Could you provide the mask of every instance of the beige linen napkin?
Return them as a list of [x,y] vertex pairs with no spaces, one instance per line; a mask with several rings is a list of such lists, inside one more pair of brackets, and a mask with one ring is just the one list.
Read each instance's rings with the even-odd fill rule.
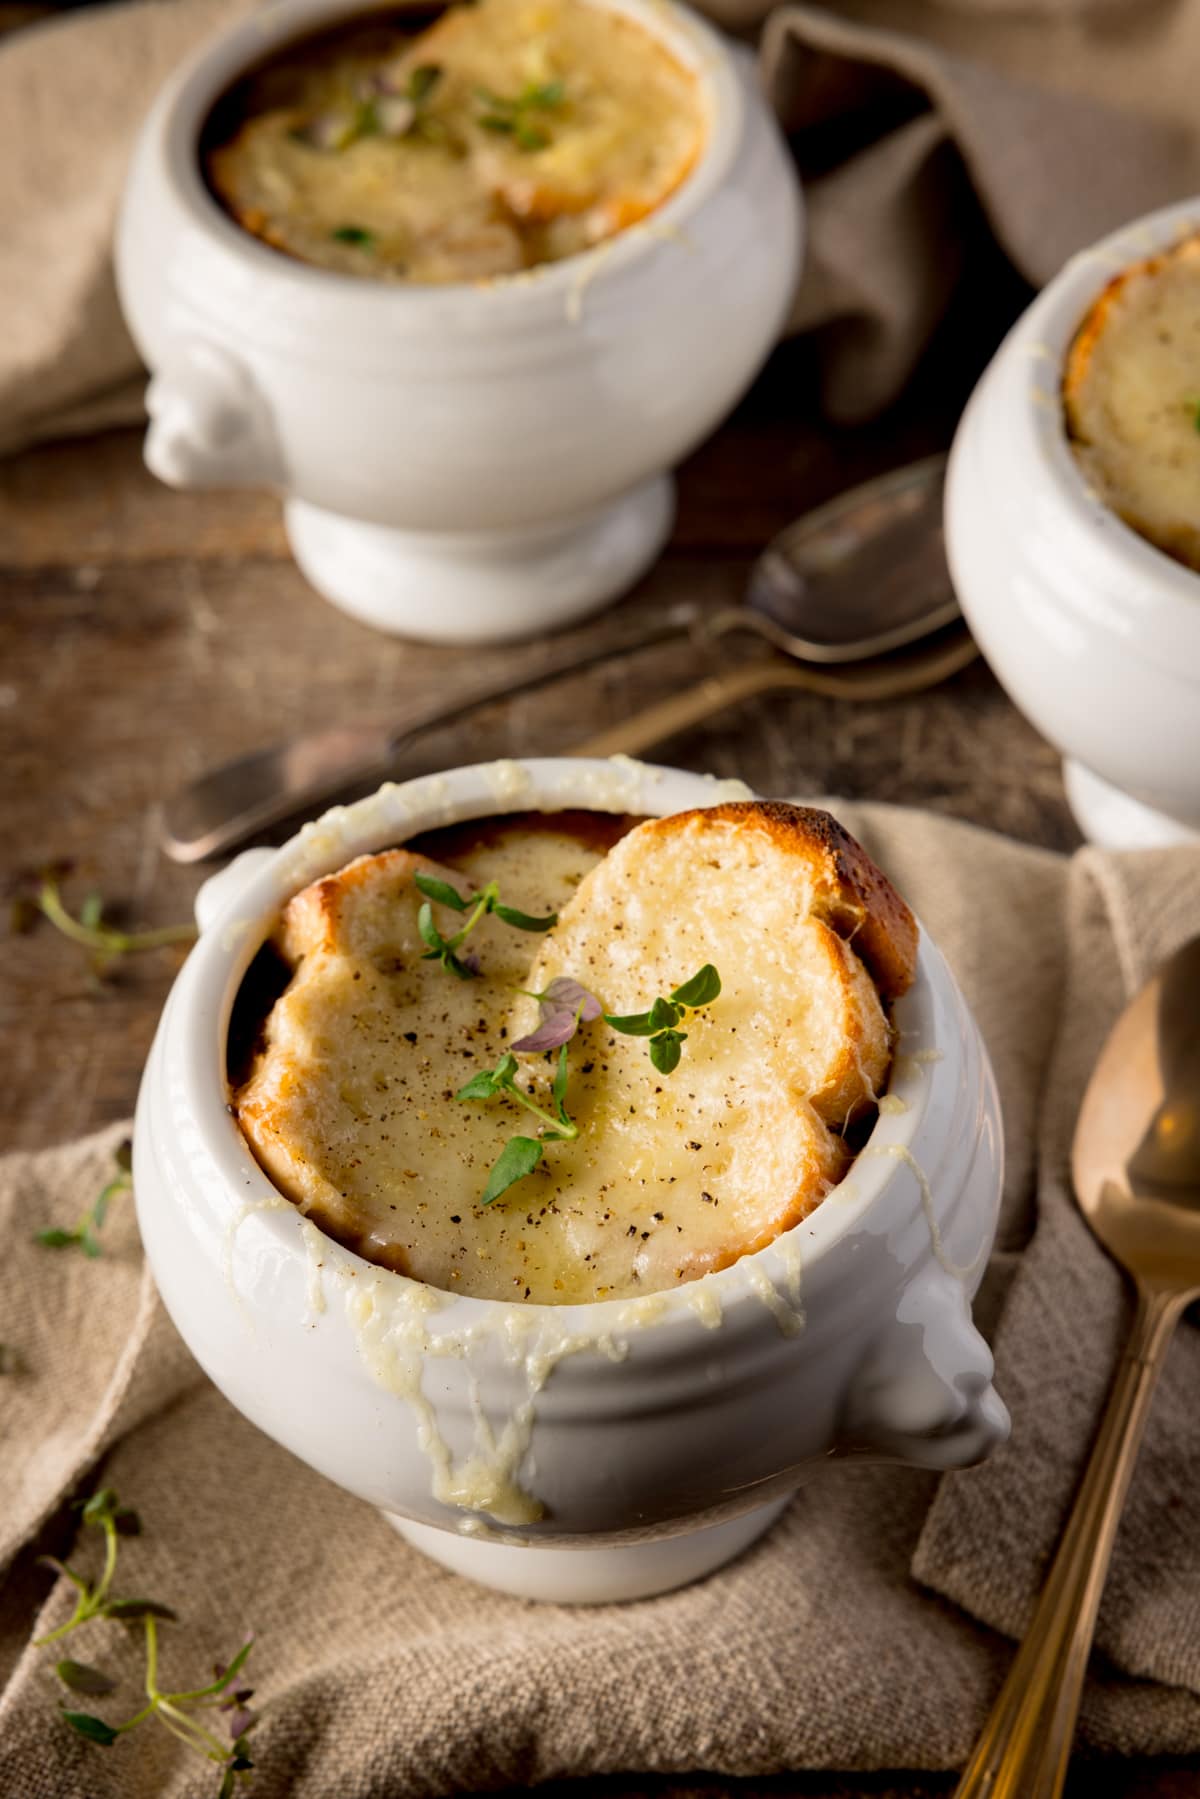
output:
[[[1115,1012],[1152,965],[1200,925],[1200,851],[1053,857],[932,816],[866,805],[837,808],[908,894],[956,968],[992,1049],[1006,1111],[1009,1160],[999,1248],[989,1273],[985,1309],[996,1316],[997,1381],[1014,1414],[1013,1443],[983,1468],[941,1478],[902,1469],[833,1464],[821,1471],[767,1538],[730,1568],[686,1591],[630,1606],[575,1610],[526,1604],[476,1588],[418,1557],[374,1512],[300,1465],[239,1417],[190,1366],[142,1274],[127,1200],[98,1263],[33,1246],[33,1229],[72,1221],[103,1181],[115,1131],[45,1154],[12,1158],[0,1169],[0,1338],[20,1350],[25,1372],[0,1378],[0,1555],[9,1557],[78,1481],[111,1483],[142,1512],[146,1534],[123,1547],[123,1583],[174,1604],[184,1622],[163,1629],[169,1680],[191,1685],[254,1629],[253,1681],[267,1709],[255,1737],[258,1799],[402,1799],[595,1773],[702,1769],[743,1776],[794,1768],[950,1767],[964,1758],[1011,1651],[1002,1637],[1023,1627],[1089,1442],[1129,1311],[1120,1280],[1071,1208],[1065,1156],[1082,1084]],[[1115,1556],[1081,1723],[1081,1743],[1096,1753],[1150,1754],[1200,1751],[1200,1335],[1185,1323],[1169,1357]],[[18,1554],[0,1601],[0,1791],[37,1799],[212,1799],[212,1772],[161,1731],[143,1731],[106,1752],[78,1742],[56,1719],[51,1657],[28,1640],[67,1616],[70,1596],[60,1580],[38,1614],[28,1548]],[[61,1512],[48,1537],[69,1547],[75,1514]],[[101,1648],[81,1631],[70,1652],[84,1660]]]
[[[844,0],[829,6],[781,5],[768,16],[763,42],[763,80],[790,133],[809,199],[809,246],[793,326],[821,330],[825,406],[842,420],[867,416],[895,397],[963,279],[995,274],[983,250],[989,228],[1022,277],[1041,285],[1074,250],[1137,213],[1200,190],[1200,137],[1193,73],[1200,63],[1200,0],[1148,5],[1138,0],[968,0],[947,7],[915,0]],[[210,33],[254,9],[253,0],[132,0],[25,28],[0,41],[0,448],[140,418],[144,382],[117,305],[110,251],[113,224],[136,125],[171,69]],[[702,0],[719,20],[748,28],[768,13],[761,0]]]

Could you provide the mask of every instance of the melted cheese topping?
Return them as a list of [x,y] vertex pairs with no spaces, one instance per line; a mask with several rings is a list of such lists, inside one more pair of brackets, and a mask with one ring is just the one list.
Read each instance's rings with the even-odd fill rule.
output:
[[[413,856],[403,850],[362,860],[302,893],[288,909],[281,939],[296,975],[268,1018],[265,1047],[237,1102],[241,1123],[267,1173],[323,1228],[373,1261],[449,1292],[546,1304],[637,1297],[700,1278],[773,1240],[820,1201],[849,1161],[838,1126],[882,1086],[891,1048],[876,988],[851,948],[813,913],[804,859],[777,863],[754,836],[699,819],[670,835],[642,826],[599,861],[600,850],[553,826],[505,830],[450,858],[462,892],[496,879],[505,903],[534,914],[557,909],[560,923],[543,939],[487,918],[471,936],[486,978],[461,982],[421,955]],[[568,1107],[581,1132],[574,1142],[547,1141],[541,1165],[490,1207],[478,1203],[492,1165],[511,1136],[539,1134],[538,1120],[506,1096],[484,1103],[457,1101],[455,1092],[536,1023],[536,1004],[519,990],[541,991],[557,974],[575,975],[617,1013],[640,1011],[709,961],[721,966],[720,1000],[687,1018],[683,1061],[670,1077],[655,1072],[643,1038],[618,1034],[600,1021],[582,1028],[570,1048]],[[553,1057],[522,1057],[520,1084],[552,1114]],[[713,1306],[698,1296],[697,1314],[710,1323]],[[701,855],[706,881],[693,879]]]
[[208,153],[207,172],[214,191],[242,226],[284,252],[324,267],[378,279],[442,284],[504,275],[577,253],[649,215],[681,183],[700,151],[705,128],[696,80],[651,33],[603,7],[574,0],[480,0],[450,7],[433,26],[415,37],[394,36],[381,52],[378,36],[325,40],[324,54],[296,52],[260,73],[233,107],[238,129]]
[[1082,324],[1069,353],[1063,384],[1067,421],[1077,462],[1103,501],[1137,532],[1179,561],[1200,570],[1200,239],[1197,235],[1168,252],[1131,267],[1110,283]]

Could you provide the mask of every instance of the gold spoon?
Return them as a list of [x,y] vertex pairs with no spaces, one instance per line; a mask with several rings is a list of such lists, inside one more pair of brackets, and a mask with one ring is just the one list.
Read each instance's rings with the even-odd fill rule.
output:
[[1176,1324],[1187,1305],[1200,1295],[1200,935],[1169,958],[1118,1019],[1091,1077],[1077,1123],[1071,1159],[1075,1190],[1083,1214],[1100,1242],[1133,1279],[1137,1298],[1135,1318],[1081,1486],[1037,1609],[956,1792],[956,1799],[1056,1799],[1063,1789],[1101,1593],[1156,1381]]

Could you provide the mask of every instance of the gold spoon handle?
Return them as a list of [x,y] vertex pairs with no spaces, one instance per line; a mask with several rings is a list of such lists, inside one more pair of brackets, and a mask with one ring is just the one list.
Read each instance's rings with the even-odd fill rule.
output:
[[1100,1599],[1121,1512],[1143,1432],[1151,1397],[1175,1325],[1191,1295],[1139,1287],[1137,1314],[1074,1507],[1034,1615],[955,1794],[955,1799],[1056,1799],[1063,1789]]
[[825,697],[853,700],[880,700],[915,692],[950,677],[968,664],[979,652],[964,628],[941,635],[937,642],[915,650],[837,672],[792,663],[781,656],[763,658],[724,670],[625,719],[566,752],[573,756],[602,757],[617,754],[635,755],[733,705],[772,689],[799,689]]

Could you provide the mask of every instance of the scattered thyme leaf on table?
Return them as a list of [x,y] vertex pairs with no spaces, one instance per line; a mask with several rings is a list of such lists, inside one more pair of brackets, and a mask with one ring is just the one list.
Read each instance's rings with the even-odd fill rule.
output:
[[[253,1646],[253,1637],[246,1641],[228,1665],[216,1665],[211,1682],[189,1690],[163,1691],[158,1682],[158,1622],[177,1622],[177,1614],[162,1602],[147,1598],[123,1598],[112,1596],[120,1536],[140,1533],[140,1520],[131,1508],[122,1506],[114,1489],[104,1487],[80,1505],[83,1523],[101,1530],[106,1541],[101,1573],[92,1581],[67,1564],[49,1556],[41,1558],[76,1588],[75,1610],[65,1624],[35,1640],[35,1647],[50,1646],[92,1621],[142,1625],[145,1649],[143,1688],[146,1704],[117,1725],[88,1712],[63,1706],[59,1712],[64,1723],[81,1738],[99,1747],[112,1748],[121,1738],[152,1717],[181,1742],[222,1770],[218,1799],[230,1799],[253,1766],[247,1739],[258,1718],[248,1706],[254,1690],[237,1682]],[[99,1698],[115,1693],[120,1683],[102,1667],[68,1658],[56,1661],[55,1672],[68,1692]],[[223,1714],[224,1735],[211,1728],[198,1714],[213,1711]]]
[[68,910],[62,898],[60,884],[66,865],[59,864],[40,870],[29,892],[18,892],[12,906],[12,929],[18,933],[28,929],[40,913],[63,935],[89,952],[92,971],[102,976],[112,964],[126,955],[194,941],[197,934],[194,924],[181,924],[136,931],[124,931],[104,922],[104,899],[97,890],[87,893],[76,917]]
[[98,1234],[104,1225],[111,1199],[132,1191],[131,1143],[124,1139],[114,1151],[115,1173],[73,1229],[49,1228],[36,1233],[34,1240],[44,1247],[57,1249],[77,1246],[90,1258],[98,1258],[102,1252]]
[[713,964],[705,964],[692,977],[675,988],[669,998],[658,996],[646,1012],[628,1015],[604,1015],[605,1022],[613,1029],[623,1034],[647,1037],[650,1060],[657,1071],[665,1075],[672,1073],[679,1063],[688,1033],[676,1028],[688,1013],[706,1007],[721,993],[721,977]]
[[[425,898],[418,912],[418,932],[427,946],[423,959],[439,961],[445,970],[460,979],[474,978],[481,972],[478,959],[472,955],[460,956],[457,951],[484,916],[492,913],[510,927],[527,932],[546,932],[557,922],[557,913],[536,917],[501,903],[498,884],[493,880],[476,894],[463,896],[449,883],[419,871],[414,876],[415,885]],[[434,922],[433,906],[434,902],[466,916],[466,921],[457,933],[447,939]]]

